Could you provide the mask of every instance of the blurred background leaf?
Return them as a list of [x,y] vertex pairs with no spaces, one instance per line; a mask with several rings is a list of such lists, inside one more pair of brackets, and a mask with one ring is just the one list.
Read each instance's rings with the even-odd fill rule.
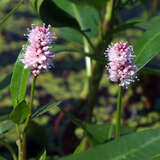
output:
[[11,81],[12,73],[9,73],[0,83],[0,89],[1,91],[9,86]]

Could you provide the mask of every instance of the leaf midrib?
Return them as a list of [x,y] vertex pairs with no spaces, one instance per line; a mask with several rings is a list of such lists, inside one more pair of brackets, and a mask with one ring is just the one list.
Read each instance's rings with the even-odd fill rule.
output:
[[160,32],[154,36],[144,44],[144,45],[137,56],[136,61],[140,58],[139,57],[143,51],[146,47],[147,43],[148,44],[159,35],[160,35]]
[[149,142],[147,142],[144,144],[140,146],[134,148],[127,152],[122,155],[116,157],[111,160],[120,160],[125,157],[130,155],[131,154],[135,153],[139,150],[144,148],[153,143],[157,141],[157,139],[160,139],[160,136],[159,136],[155,138],[154,138]]

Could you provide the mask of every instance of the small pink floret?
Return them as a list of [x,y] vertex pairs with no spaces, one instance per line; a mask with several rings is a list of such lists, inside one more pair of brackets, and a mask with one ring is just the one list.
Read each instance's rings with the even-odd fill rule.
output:
[[32,27],[29,31],[28,29],[29,32],[27,36],[28,38],[29,44],[25,49],[24,48],[25,52],[23,56],[22,61],[25,65],[24,67],[26,68],[30,68],[32,72],[32,73],[36,78],[42,71],[46,71],[53,65],[52,61],[52,57],[54,56],[54,54],[51,50],[50,52],[50,46],[55,38],[55,35],[51,32],[50,31],[50,25],[46,28],[44,23],[42,27],[32,25]]
[[120,86],[125,87],[127,88],[131,83],[135,81],[136,78],[137,80],[137,76],[135,76],[135,72],[137,68],[137,67],[133,62],[134,57],[133,52],[133,47],[130,45],[128,45],[128,42],[120,42],[112,44],[105,50],[105,57],[107,57],[109,62],[106,68],[109,73],[109,78],[111,81],[119,83]]

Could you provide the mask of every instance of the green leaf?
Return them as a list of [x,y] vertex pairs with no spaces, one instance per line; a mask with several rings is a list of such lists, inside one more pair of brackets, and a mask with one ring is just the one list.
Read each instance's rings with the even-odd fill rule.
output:
[[72,28],[66,27],[62,27],[64,28],[59,28],[58,31],[59,35],[65,39],[66,40],[70,42],[81,44],[83,44],[83,40],[82,39],[83,37],[81,33],[76,30]]
[[46,160],[46,155],[47,157],[46,149],[42,154],[39,160]]
[[[100,18],[98,13],[96,9],[92,7],[87,5],[83,5],[75,3],[72,3],[68,0],[54,0],[54,1],[58,7],[59,7],[69,14],[73,16],[78,22],[81,30],[86,31],[85,32],[85,35],[86,33],[88,37],[93,37],[97,36],[99,29],[100,22]],[[84,37],[84,33],[81,31],[81,32],[83,35]]]
[[21,5],[24,1],[25,0],[20,0],[18,4],[5,16],[1,21],[0,19],[0,26],[8,20],[16,11]]
[[138,21],[140,22],[135,25],[135,26],[139,28],[146,29],[150,28],[155,25],[159,23],[160,23],[160,17],[158,16],[156,17],[152,17],[152,18],[148,20],[147,18],[147,20],[142,18],[135,19],[131,20],[128,21],[131,22]]
[[0,83],[0,90],[2,90],[8,87],[11,81],[12,73],[9,73]]
[[128,29],[139,29],[143,31],[144,31],[159,23],[160,25],[160,17],[154,17],[149,20],[147,18],[147,20],[143,18],[137,18],[126,21],[124,24],[121,24],[114,28],[109,30],[109,32],[105,35],[104,39],[106,36],[110,36],[118,33],[122,31],[124,31]]
[[81,30],[90,30],[87,32],[85,32],[86,35],[91,38],[91,37],[95,37],[98,36],[99,29],[100,25],[100,18],[98,12],[93,7],[86,5],[84,5],[72,4],[73,14],[79,23],[79,24],[81,28]]
[[133,28],[138,26],[138,24],[142,21],[140,20],[131,20],[133,21],[129,21],[125,23],[120,25],[115,28],[109,30],[104,37],[104,39],[107,39],[109,35],[110,36],[111,36],[123,31],[127,30],[128,29],[133,29]]
[[[83,122],[74,116],[70,113],[65,111],[62,107],[59,107],[61,111],[65,114],[65,116],[69,119],[76,125],[79,127],[83,128],[86,133],[89,137],[94,143],[94,144],[98,144],[103,143],[108,140],[114,136],[115,136],[115,125],[101,124],[103,125],[89,124],[83,124]],[[121,131],[120,129],[121,135],[122,135],[134,132],[135,130],[135,128],[127,127],[121,127]]]
[[12,76],[11,80],[10,89],[11,96],[13,103],[14,109],[18,104],[19,103],[25,99],[26,91],[27,87],[27,83],[30,69],[29,71],[29,69],[24,69],[24,64],[20,61],[20,57],[21,57],[23,53],[24,55],[24,50],[21,50],[19,57],[18,57],[14,67]]
[[108,141],[108,137],[110,126],[106,124],[98,125],[91,124],[87,124],[86,123],[85,128],[90,135],[95,139],[97,143],[104,143],[107,139]]
[[44,23],[52,25],[54,27],[69,27],[76,28],[74,29],[80,30],[80,28],[78,22],[76,21],[74,17],[73,17],[58,6],[57,5],[55,2],[55,0],[30,0],[32,4],[33,7],[39,15],[42,20]]
[[5,121],[0,124],[0,135],[3,134],[4,134],[9,131],[15,127],[15,125],[12,121],[8,120],[10,121]]
[[10,115],[10,119],[14,122],[18,124],[22,123],[27,117],[29,113],[29,108],[24,99],[23,101],[18,104],[13,110]]
[[80,4],[85,4],[93,6],[99,10],[103,9],[105,7],[108,0],[98,0],[100,1],[96,0],[71,0],[72,2]]
[[157,129],[152,129],[142,132],[140,132],[124,136],[123,136],[118,139],[114,140],[102,145],[100,145],[96,147],[86,151],[76,154],[66,157],[59,159],[62,160],[90,160],[88,159],[97,160],[149,160],[151,159],[160,152],[159,146],[160,142],[160,130],[159,128]]
[[144,67],[147,63],[159,53],[160,49],[160,44],[159,46],[160,40],[160,32],[159,27],[160,29],[160,23],[158,22],[156,23],[155,23],[150,27],[148,29],[144,34],[139,40],[136,44],[134,48],[134,51],[136,55],[135,59],[135,63],[136,63],[138,67],[138,71]]
[[57,107],[61,102],[62,101],[58,101],[60,102],[50,103],[44,106],[38,107],[36,111],[34,111],[33,115],[32,113],[32,118],[38,117],[39,116],[46,112],[47,112],[54,107]]
[[[92,140],[99,144],[103,143],[108,140],[110,140],[113,136],[114,138],[116,130],[115,125],[103,124],[100,125],[96,124],[86,124],[84,127],[87,132],[92,137],[89,137],[94,139]],[[121,135],[129,134],[130,133],[135,132],[135,128],[127,127],[121,127],[120,131]]]
[[137,18],[126,21],[126,23],[118,25],[118,26],[114,28],[109,30],[104,37],[104,39],[107,39],[108,36],[111,36],[123,31],[127,30],[128,29],[139,29],[143,31],[144,29],[144,31],[159,23],[160,25],[160,17],[154,17],[149,20],[147,18],[147,20],[143,18]]
[[[114,135],[115,137],[115,125],[101,124],[103,125],[89,124],[83,124],[83,122],[74,116],[70,113],[65,111],[64,108],[60,107],[59,107],[61,111],[65,114],[65,116],[69,119],[76,125],[79,127],[83,128],[89,138],[93,143],[95,145],[103,143],[108,140],[112,138]],[[122,135],[134,132],[135,130],[135,128],[127,127],[121,127],[120,134],[121,132],[121,136]]]
[[85,151],[88,147],[88,141],[87,137],[84,137],[81,141],[77,148],[75,149],[74,154],[79,153]]

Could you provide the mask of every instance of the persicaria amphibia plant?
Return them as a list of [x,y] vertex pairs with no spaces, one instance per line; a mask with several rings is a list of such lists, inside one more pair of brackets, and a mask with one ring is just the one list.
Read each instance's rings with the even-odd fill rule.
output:
[[46,71],[53,65],[52,58],[54,55],[53,51],[50,50],[51,47],[50,46],[55,38],[55,34],[49,31],[51,26],[49,24],[47,28],[46,27],[44,23],[42,27],[32,25],[32,27],[29,31],[28,36],[29,45],[27,46],[25,50],[25,55],[24,53],[22,61],[25,64],[24,68],[29,68],[32,70],[32,74],[36,77],[43,71]]
[[112,43],[105,51],[105,57],[107,57],[109,62],[107,66],[106,64],[106,68],[109,73],[109,79],[114,82],[117,82],[120,86],[125,87],[127,88],[131,83],[135,81],[136,78],[137,80],[137,76],[135,76],[135,72],[137,68],[133,61],[134,56],[133,53],[133,47],[130,45],[128,45],[128,42],[118,42],[116,43]]
[[[57,42],[60,43],[53,45],[55,53],[60,56],[57,62],[59,64],[66,62],[62,72],[57,76],[52,73],[42,75],[36,88],[37,81],[42,72],[48,71],[53,65],[52,59],[54,55],[52,44],[55,38],[55,34],[51,31],[51,26],[44,24],[40,26],[32,25],[26,36],[27,42],[22,49],[13,69],[12,75],[7,75],[4,80],[0,82],[1,90],[4,88],[6,93],[0,97],[7,98],[6,102],[0,104],[0,159],[11,159],[11,155],[3,147],[1,150],[1,145],[8,148],[14,160],[42,159],[75,160],[111,160],[123,157],[128,160],[133,159],[142,160],[157,159],[159,154],[160,129],[142,132],[136,132],[135,126],[142,128],[139,108],[142,112],[146,110],[145,103],[137,102],[137,95],[139,100],[151,102],[150,111],[154,111],[151,106],[159,95],[153,97],[147,94],[147,91],[158,94],[157,86],[158,78],[156,74],[160,68],[158,65],[152,65],[159,61],[159,56],[155,56],[160,52],[160,27],[158,15],[158,0],[148,1],[150,0],[133,0],[103,0],[99,1],[89,0],[62,0],[57,1],[51,0],[29,0],[40,19],[45,23],[54,26],[60,37]],[[19,0],[18,4],[12,9],[16,2],[12,2],[8,7],[8,2],[4,0],[3,5],[5,8],[0,10],[6,14],[10,10],[9,14],[0,20],[0,26],[2,33],[0,37],[0,43],[4,44],[1,50],[8,51],[14,47],[12,43],[4,43],[6,39],[16,38],[18,41],[20,32],[13,30],[14,34],[6,34],[10,28],[15,27],[15,22],[12,24],[13,20],[18,19],[16,14],[6,25],[8,29],[3,29],[2,25],[15,11],[21,4],[25,5],[19,10],[18,18],[22,12],[23,18],[26,18],[26,23],[17,23],[22,26],[16,26],[24,29],[28,23],[38,21],[29,7],[29,3],[23,3],[25,0]],[[136,73],[143,69],[145,70],[144,83],[125,91],[125,96],[123,100],[123,91],[137,80]],[[107,63],[106,68],[110,80],[115,83],[115,87],[109,83],[100,83],[103,77],[104,65],[104,59]],[[15,148],[15,144],[12,140],[14,136],[10,138],[14,128],[17,133],[16,142],[18,148]],[[150,113],[144,114],[155,121],[159,121],[158,112],[150,117]],[[10,93],[13,105],[8,101],[7,85],[10,85]],[[121,38],[130,40],[128,42],[122,41],[115,43],[111,43],[112,40]],[[3,72],[10,71],[13,64],[8,68],[8,60],[7,67],[4,71],[2,66],[2,79],[3,77]],[[156,127],[146,121],[143,129],[150,127]],[[61,155],[65,155],[74,152],[69,157],[61,159]],[[43,144],[47,150],[40,154]],[[32,83],[28,83],[29,76],[31,71]],[[55,109],[48,114],[42,115],[52,109]],[[72,101],[68,102],[64,97],[68,97]],[[43,124],[39,119],[47,119]],[[153,61],[144,68],[144,66],[153,59]],[[66,68],[68,61],[72,65]],[[115,92],[117,92],[117,101],[115,101]],[[64,114],[64,119],[62,114],[58,114],[61,110]],[[109,45],[105,52],[104,58],[104,48]],[[14,107],[10,114],[10,106]],[[10,134],[6,134],[9,130],[13,130]],[[134,43],[134,48],[128,43]],[[61,105],[58,110],[54,107]],[[153,77],[156,77],[156,81],[152,81]],[[67,117],[71,121],[64,121]],[[7,106],[6,110],[4,110],[3,106]],[[84,68],[84,59],[85,57],[85,71]],[[72,70],[76,65],[76,70]],[[67,77],[63,74],[67,72]],[[15,54],[10,56],[14,58]],[[34,95],[36,90],[36,98]],[[46,102],[50,103],[42,105]],[[59,99],[60,101],[54,102]],[[46,127],[43,126],[47,123]]]

